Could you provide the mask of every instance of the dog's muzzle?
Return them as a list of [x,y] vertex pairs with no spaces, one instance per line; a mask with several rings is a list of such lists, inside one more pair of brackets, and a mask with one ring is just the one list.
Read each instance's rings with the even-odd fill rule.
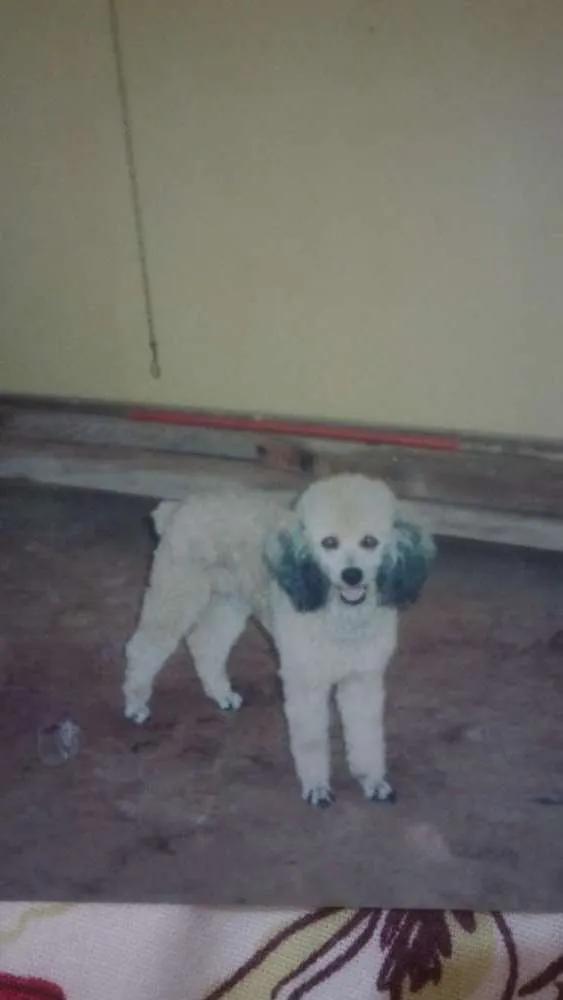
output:
[[367,587],[363,581],[363,574],[362,570],[356,567],[347,567],[342,571],[339,589],[340,597],[344,604],[355,605],[362,604],[367,595]]

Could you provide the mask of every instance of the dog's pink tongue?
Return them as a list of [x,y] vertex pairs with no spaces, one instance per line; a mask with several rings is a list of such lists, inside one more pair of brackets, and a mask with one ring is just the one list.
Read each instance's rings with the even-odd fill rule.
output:
[[342,588],[341,592],[345,599],[351,601],[359,600],[363,596],[366,588],[362,585],[358,585],[356,586],[349,586]]

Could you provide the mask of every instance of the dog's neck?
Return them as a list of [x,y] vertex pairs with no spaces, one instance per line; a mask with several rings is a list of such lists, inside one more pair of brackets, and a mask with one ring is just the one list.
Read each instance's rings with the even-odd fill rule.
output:
[[377,594],[374,588],[370,588],[365,599],[362,603],[354,605],[343,602],[336,588],[332,588],[326,604],[318,613],[325,617],[327,630],[334,632],[338,638],[353,641],[357,640],[359,634],[373,629],[382,610],[378,603]]

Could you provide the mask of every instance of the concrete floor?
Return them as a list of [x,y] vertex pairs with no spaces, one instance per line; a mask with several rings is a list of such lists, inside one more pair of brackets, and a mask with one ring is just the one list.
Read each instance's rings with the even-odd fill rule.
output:
[[[232,673],[247,702],[238,716],[225,717],[204,697],[184,650],[179,651],[161,676],[155,695],[153,721],[141,730],[123,720],[120,694],[123,643],[133,628],[153,546],[145,518],[152,501],[106,494],[34,487],[4,483],[0,500],[0,655],[2,756],[0,760],[0,898],[277,904],[319,904],[560,910],[563,896],[563,646],[563,559],[521,551],[442,544],[434,575],[422,602],[403,618],[400,650],[390,674],[388,714],[390,770],[400,798],[393,808],[364,803],[344,768],[338,730],[334,736],[336,805],[317,812],[301,802],[288,751],[274,663],[266,639],[251,627],[233,653]],[[68,711],[83,731],[80,754],[59,766],[47,766],[38,756],[37,730]],[[555,806],[537,801],[555,795]]]

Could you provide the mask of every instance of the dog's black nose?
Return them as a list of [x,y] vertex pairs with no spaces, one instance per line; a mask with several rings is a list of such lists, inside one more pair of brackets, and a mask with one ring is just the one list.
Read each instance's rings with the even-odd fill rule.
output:
[[356,567],[349,567],[342,570],[341,577],[345,584],[353,587],[359,585],[363,579],[363,574],[362,570]]

